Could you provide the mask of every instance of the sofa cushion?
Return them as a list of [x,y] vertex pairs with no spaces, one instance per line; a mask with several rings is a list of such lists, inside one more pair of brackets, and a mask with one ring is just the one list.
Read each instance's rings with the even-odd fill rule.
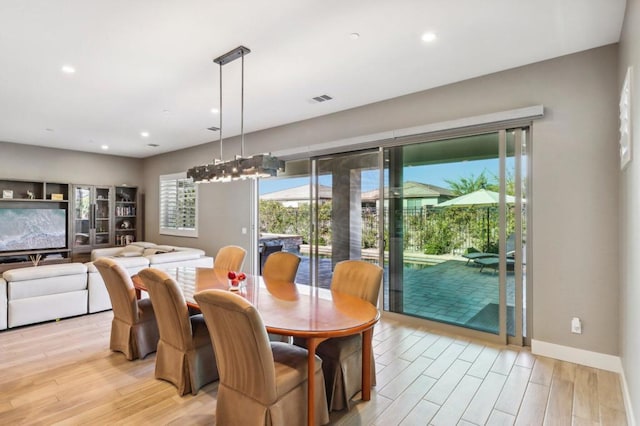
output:
[[0,278],[0,330],[3,330],[7,328],[7,286],[6,281],[2,278]]
[[[113,261],[114,260],[128,270],[136,268],[141,269],[149,266],[149,261],[146,257],[138,256],[135,257],[123,257],[125,258],[117,257],[113,257]],[[93,262],[88,262],[84,265],[86,265],[89,273],[94,273],[98,272],[97,268],[94,266]]]
[[195,248],[183,247],[174,247],[175,250],[173,251],[180,252],[193,252],[198,253],[199,256],[204,256],[206,255],[204,250],[199,249]]
[[58,294],[62,294],[68,292],[83,291],[87,289],[87,276],[85,267],[85,272],[80,274],[70,275],[44,277],[19,281],[11,281],[7,280],[8,288],[8,301],[13,300]]
[[151,266],[158,264],[188,260],[197,259],[201,257],[200,252],[193,250],[188,251],[174,251],[174,252],[158,254],[147,256]]
[[178,248],[178,247],[170,245],[159,245],[155,247],[157,250],[165,252],[172,252],[177,250]]
[[157,247],[149,248],[144,249],[143,256],[149,256],[157,254],[161,254],[171,252],[175,251],[172,247],[169,249],[166,248],[168,246],[161,246],[165,248],[161,248],[158,245]]
[[140,256],[143,254],[144,248],[139,246],[131,245],[127,245],[115,256],[120,257],[125,257]]
[[147,248],[151,248],[156,246],[156,244],[154,243],[142,241],[137,241],[139,242],[134,242],[130,244],[129,245],[129,246],[133,246],[142,247],[143,249]]
[[30,280],[60,276],[83,274],[86,274],[87,268],[83,263],[67,263],[65,264],[56,264],[22,268],[5,271],[2,275],[7,282],[12,282]]

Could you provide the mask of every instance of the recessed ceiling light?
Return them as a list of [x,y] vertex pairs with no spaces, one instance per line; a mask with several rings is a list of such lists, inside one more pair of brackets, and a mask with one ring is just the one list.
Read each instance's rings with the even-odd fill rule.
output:
[[219,109],[217,108],[212,108],[211,111],[212,114],[217,114],[219,113]]
[[436,40],[436,34],[432,32],[427,32],[422,35],[422,41],[427,42],[432,42]]
[[70,65],[63,65],[61,69],[62,72],[68,74],[74,74],[76,71],[74,67]]
[[145,131],[143,131],[140,133],[141,137],[145,138],[149,137],[150,133],[149,135],[149,132]]
[[353,40],[355,40],[359,38],[360,36],[360,34],[356,32],[354,32],[349,35],[349,37]]
[[109,148],[109,146],[107,145],[101,145],[101,149],[104,150],[108,150]]

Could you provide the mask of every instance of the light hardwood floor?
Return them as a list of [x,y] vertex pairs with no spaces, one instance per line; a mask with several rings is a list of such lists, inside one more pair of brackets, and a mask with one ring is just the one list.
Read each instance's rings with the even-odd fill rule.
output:
[[[500,425],[505,424],[548,425],[625,425],[626,421],[618,374],[531,355],[527,350],[486,344],[464,338],[442,334],[384,319],[376,328],[374,342],[378,375],[371,402],[357,402],[349,412],[331,413],[331,423],[337,425]],[[155,355],[130,363],[121,354],[109,352],[108,345],[112,312],[105,312],[65,320],[0,332],[0,425],[29,424],[91,424],[172,425],[215,424],[217,382],[206,386],[195,396],[179,397],[171,384],[153,378]]]

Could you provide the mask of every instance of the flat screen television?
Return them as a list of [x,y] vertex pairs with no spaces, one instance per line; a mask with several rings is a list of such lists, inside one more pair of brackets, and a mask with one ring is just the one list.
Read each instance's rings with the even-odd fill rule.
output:
[[0,252],[53,249],[66,248],[67,211],[63,209],[19,208],[0,208]]

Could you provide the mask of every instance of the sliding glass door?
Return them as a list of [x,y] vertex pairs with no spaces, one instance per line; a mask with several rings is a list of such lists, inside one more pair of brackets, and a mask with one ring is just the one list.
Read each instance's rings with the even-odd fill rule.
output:
[[496,341],[522,344],[526,331],[527,294],[531,292],[526,286],[527,196],[527,152],[528,128],[515,128],[440,140],[410,143],[362,151],[320,156],[287,165],[287,178],[265,181],[260,187],[261,254],[276,250],[295,251],[302,259],[296,282],[329,288],[335,263],[349,259],[360,259],[383,265],[385,270],[382,305],[385,311],[429,320],[436,326],[461,328]]
[[522,341],[523,309],[525,212],[523,199],[526,192],[523,163],[523,149],[526,131],[518,129],[436,141],[390,147],[384,149],[385,216],[384,220],[385,258],[384,308],[388,311],[422,318],[449,326],[461,327],[496,336],[499,341]]

